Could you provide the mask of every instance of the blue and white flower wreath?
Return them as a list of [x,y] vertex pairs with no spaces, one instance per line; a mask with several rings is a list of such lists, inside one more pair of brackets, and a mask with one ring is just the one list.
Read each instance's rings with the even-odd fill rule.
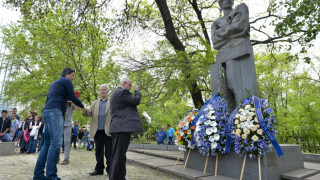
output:
[[215,95],[203,109],[203,110],[199,119],[196,123],[196,125],[194,137],[196,146],[201,154],[208,157],[210,154],[214,156],[219,152],[224,155],[225,141],[227,135],[225,127],[229,116],[229,110],[226,101],[218,95]]
[[[270,107],[268,102],[263,99],[260,100],[254,96],[244,100],[243,103],[238,106],[235,111],[231,114],[229,124],[232,120],[233,123],[231,136],[234,141],[234,149],[237,154],[243,157],[247,153],[252,160],[258,156],[261,157],[270,149],[268,145],[271,141],[277,151],[280,157],[282,152],[278,144],[275,139],[277,132],[274,128],[275,120],[274,115],[271,115],[272,108]],[[268,131],[268,133],[265,132]]]

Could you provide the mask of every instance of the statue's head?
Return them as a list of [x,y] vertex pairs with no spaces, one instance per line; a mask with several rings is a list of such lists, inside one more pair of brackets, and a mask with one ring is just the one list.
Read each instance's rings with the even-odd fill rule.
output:
[[227,8],[231,7],[231,9],[234,4],[234,0],[219,0],[218,2],[221,9]]

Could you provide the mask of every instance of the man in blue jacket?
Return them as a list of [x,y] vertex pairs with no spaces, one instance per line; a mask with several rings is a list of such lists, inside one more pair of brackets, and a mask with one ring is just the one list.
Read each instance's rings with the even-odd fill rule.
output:
[[[57,164],[60,152],[60,148],[62,144],[63,120],[63,114],[65,113],[68,97],[76,105],[83,109],[84,107],[80,100],[76,96],[72,82],[75,77],[75,71],[70,68],[65,68],[62,72],[61,77],[55,81],[50,85],[45,105],[42,111],[42,115],[45,128],[44,137],[44,144],[41,150],[35,167],[34,174],[34,179],[45,179],[52,180],[61,179],[57,177]],[[46,176],[44,176],[44,170],[46,163]]]

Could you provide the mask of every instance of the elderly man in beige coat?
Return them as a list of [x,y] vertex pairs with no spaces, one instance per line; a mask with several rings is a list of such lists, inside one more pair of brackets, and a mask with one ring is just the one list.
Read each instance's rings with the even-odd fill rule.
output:
[[92,102],[91,107],[83,109],[83,115],[87,117],[92,117],[92,121],[90,127],[90,139],[94,138],[96,146],[95,153],[96,158],[96,162],[95,170],[89,174],[92,176],[103,175],[104,169],[104,156],[105,154],[107,165],[106,170],[109,175],[110,164],[111,165],[112,142],[112,138],[109,132],[111,119],[110,102],[108,98],[109,89],[107,84],[105,84],[100,86],[100,98]]

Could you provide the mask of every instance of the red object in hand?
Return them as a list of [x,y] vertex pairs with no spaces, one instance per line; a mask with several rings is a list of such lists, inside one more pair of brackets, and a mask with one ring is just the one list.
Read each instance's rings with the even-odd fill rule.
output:
[[75,91],[77,97],[79,98],[80,97],[80,93],[77,91]]

